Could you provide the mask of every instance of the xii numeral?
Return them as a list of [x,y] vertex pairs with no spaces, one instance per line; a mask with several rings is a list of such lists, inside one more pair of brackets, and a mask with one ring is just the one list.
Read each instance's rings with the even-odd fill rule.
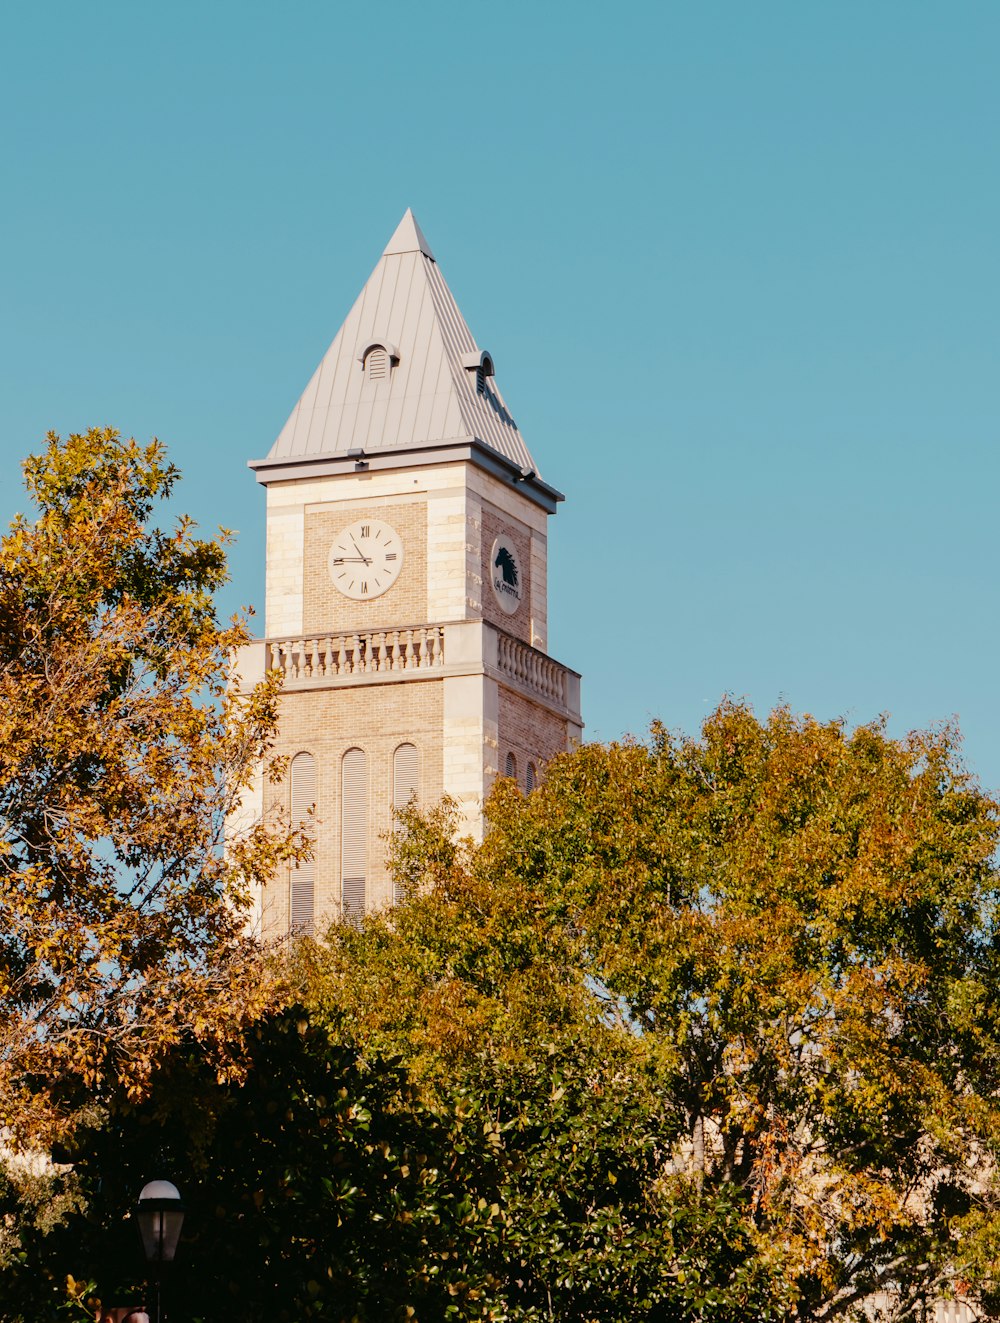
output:
[[370,533],[370,525],[364,523],[361,528],[361,534],[362,538],[369,538],[371,534]]

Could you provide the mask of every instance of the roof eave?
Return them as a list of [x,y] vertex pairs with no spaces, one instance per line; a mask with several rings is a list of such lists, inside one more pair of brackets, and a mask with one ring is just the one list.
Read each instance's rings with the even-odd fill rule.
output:
[[566,497],[530,470],[526,471],[475,436],[465,436],[429,445],[383,451],[330,455],[275,457],[248,461],[248,466],[262,485],[311,477],[325,477],[360,471],[370,472],[424,466],[428,464],[468,460],[495,477],[513,484],[548,513],[554,513],[558,504]]

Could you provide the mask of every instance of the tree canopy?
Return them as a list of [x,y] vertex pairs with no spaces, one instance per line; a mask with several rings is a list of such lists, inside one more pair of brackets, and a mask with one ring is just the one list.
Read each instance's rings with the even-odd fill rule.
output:
[[[654,726],[649,742],[587,747],[550,763],[543,786],[526,798],[501,781],[488,805],[489,829],[480,848],[455,846],[445,815],[411,816],[395,858],[411,899],[361,928],[335,927],[306,976],[320,1015],[374,1053],[399,1053],[432,1093],[472,1087],[490,1100],[511,1159],[504,1226],[511,1253],[503,1297],[512,1317],[565,1317],[632,1317],[623,1300],[688,1318],[765,1316],[769,1310],[819,1322],[878,1306],[893,1318],[914,1317],[939,1294],[998,1302],[993,1246],[1000,1230],[996,904],[997,805],[965,773],[950,729],[891,739],[881,722],[854,730],[777,710],[763,723],[744,705],[726,702],[693,739]],[[594,1132],[606,1112],[634,1182],[608,1222],[609,1184]],[[551,1052],[570,1059],[574,1106],[563,1114],[564,1083],[523,1101]],[[536,1122],[544,1139],[533,1178],[518,1145]],[[616,1304],[572,1312],[614,1280]],[[601,1256],[626,1243],[617,1279]],[[697,1246],[727,1250],[698,1263]],[[631,1108],[642,1118],[637,1132],[624,1118]]]
[[187,520],[161,530],[152,515],[177,480],[161,449],[95,431],[50,443],[25,466],[35,517],[18,519],[0,545],[0,1123],[20,1144],[60,1138],[48,1153],[0,1164],[0,1257],[7,1319],[57,1319],[95,1283],[100,1292],[137,1289],[122,1239],[125,1216],[156,1159],[183,1190],[190,1210],[177,1271],[193,1319],[229,1313],[246,1318],[732,1323],[745,1320],[922,1319],[935,1298],[953,1296],[1000,1314],[1000,974],[997,927],[999,806],[963,768],[956,733],[946,727],[894,740],[882,721],[858,728],[725,701],[693,738],[654,725],[647,740],[588,746],[553,760],[531,795],[500,779],[489,799],[483,843],[456,839],[453,807],[407,808],[390,848],[401,904],[266,954],[244,934],[249,892],[309,844],[280,821],[259,823],[222,848],[227,822],[253,776],[281,774],[270,758],[277,676],[245,696],[229,685],[230,658],[246,627],[218,621],[212,596],[225,577],[224,536],[202,541]]
[[141,1089],[158,1052],[192,1026],[207,1034],[219,1020],[219,987],[241,989],[225,1008],[260,1004],[263,984],[243,936],[248,893],[297,842],[273,824],[260,824],[222,854],[225,819],[267,756],[277,693],[272,678],[245,697],[227,688],[231,651],[247,637],[242,621],[219,622],[212,597],[226,577],[225,534],[202,540],[185,517],[166,530],[153,523],[154,508],[170,496],[178,475],[158,442],[143,446],[105,429],[63,439],[54,436],[23,466],[34,515],[17,517],[0,545],[0,1123],[28,1140],[59,1124],[50,1084],[75,1080],[84,1096],[99,1095],[103,1080],[118,1075]]

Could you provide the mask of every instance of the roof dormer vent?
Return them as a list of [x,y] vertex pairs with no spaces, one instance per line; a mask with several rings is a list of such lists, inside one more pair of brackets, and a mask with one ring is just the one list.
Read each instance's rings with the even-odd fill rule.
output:
[[357,357],[362,365],[366,380],[376,382],[388,380],[393,364],[399,361],[399,354],[395,346],[387,342],[371,341],[364,346]]
[[477,350],[462,355],[462,364],[466,371],[475,373],[476,392],[481,395],[485,388],[485,378],[495,376],[494,363],[490,354],[483,350]]

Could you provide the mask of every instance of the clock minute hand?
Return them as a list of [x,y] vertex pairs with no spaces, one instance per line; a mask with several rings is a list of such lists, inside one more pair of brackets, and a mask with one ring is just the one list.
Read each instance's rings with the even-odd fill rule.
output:
[[351,536],[352,543],[358,552],[360,558],[366,565],[371,563],[371,558],[364,557],[363,554],[357,544],[356,540]]
[[370,563],[368,559],[360,556],[358,557],[341,557],[333,559],[333,564],[338,565],[348,563],[362,563],[366,564]]

